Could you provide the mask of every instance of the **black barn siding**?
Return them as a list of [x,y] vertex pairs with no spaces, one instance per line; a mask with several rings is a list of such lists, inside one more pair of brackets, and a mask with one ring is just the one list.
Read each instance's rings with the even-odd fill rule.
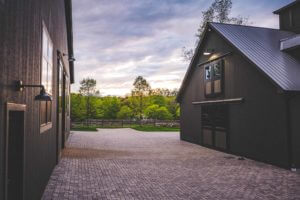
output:
[[[8,0],[3,4],[0,3],[0,10],[1,14],[0,21],[0,44],[1,48],[0,53],[1,66],[0,70],[0,120],[1,136],[0,140],[1,154],[1,163],[4,163],[4,151],[3,147],[4,133],[4,123],[5,119],[4,114],[5,103],[7,102],[27,105],[26,115],[25,146],[25,157],[26,161],[25,166],[25,199],[35,200],[40,199],[47,182],[56,163],[56,115],[57,67],[57,58],[56,51],[58,50],[68,54],[65,9],[65,4],[63,0]],[[34,101],[34,97],[39,93],[39,89],[27,88],[22,92],[16,92],[13,87],[14,81],[21,80],[26,84],[40,84],[42,44],[42,23],[44,22],[48,30],[54,46],[53,71],[53,92],[52,119],[52,128],[44,133],[40,133],[39,117],[39,102]],[[1,200],[3,197],[3,182],[4,168],[1,164],[0,190]],[[68,72],[68,63],[66,59],[65,62]]]
[[[286,102],[284,96],[278,93],[278,88],[263,74],[234,48],[215,32],[211,31],[204,40],[205,41],[196,58],[200,64],[206,61],[208,57],[202,55],[202,49],[215,49],[219,56],[232,51],[232,54],[224,58],[225,64],[225,95],[216,99],[245,98],[245,103],[234,105],[229,105],[229,132],[230,136],[229,143],[229,152],[240,155],[285,167],[288,167],[288,150],[287,139]],[[193,66],[194,68],[189,79],[181,99],[181,138],[187,141],[201,144],[201,106],[191,104],[194,102],[212,100],[204,97],[204,66],[199,67]]]
[[298,95],[291,99],[290,113],[291,115],[291,127],[292,137],[291,137],[293,149],[293,159],[295,163],[295,167],[298,168],[300,168],[300,102],[300,95]]

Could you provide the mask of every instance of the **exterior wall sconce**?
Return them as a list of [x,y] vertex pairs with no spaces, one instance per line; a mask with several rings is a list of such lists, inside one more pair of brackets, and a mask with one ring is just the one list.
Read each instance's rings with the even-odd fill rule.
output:
[[35,87],[41,88],[40,94],[34,97],[36,98],[33,98],[37,101],[52,101],[52,97],[48,94],[47,94],[44,86],[42,85],[24,85],[22,81],[20,80],[18,80],[16,85],[17,91],[23,91],[24,88],[30,87],[34,87],[37,88]]
[[215,50],[213,49],[206,49],[203,53],[203,55],[208,56],[215,52]]

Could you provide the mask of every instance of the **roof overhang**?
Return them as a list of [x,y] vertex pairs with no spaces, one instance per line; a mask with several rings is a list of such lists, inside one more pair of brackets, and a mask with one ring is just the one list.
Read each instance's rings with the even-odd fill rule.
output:
[[287,9],[288,9],[293,6],[299,3],[300,3],[300,0],[295,0],[295,1],[277,10],[273,12],[275,14],[279,14]]
[[280,45],[280,50],[282,51],[286,51],[293,50],[297,48],[300,48],[300,34],[293,37],[289,38],[288,38],[281,40]]
[[204,31],[203,38],[200,40],[199,41],[197,46],[194,52],[194,54],[190,63],[187,71],[185,75],[180,88],[179,89],[178,96],[177,94],[176,101],[179,102],[180,102],[184,91],[187,85],[188,79],[189,79],[191,75],[191,72],[193,69],[195,65],[196,67],[198,59],[201,48],[203,43],[207,36],[207,32],[211,32],[211,26],[210,28],[209,23],[207,23]]
[[70,72],[70,82],[73,83],[74,83],[74,58],[73,41],[73,30],[72,13],[72,0],[65,0],[65,8],[66,18],[67,34],[68,52],[68,56]]

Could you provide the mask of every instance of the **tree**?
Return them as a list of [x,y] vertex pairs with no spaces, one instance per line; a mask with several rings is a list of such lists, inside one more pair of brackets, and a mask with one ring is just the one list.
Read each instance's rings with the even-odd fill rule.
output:
[[116,97],[111,97],[110,96],[102,98],[102,102],[100,110],[101,108],[103,112],[103,118],[106,119],[116,119],[117,117],[117,115],[120,110],[121,103],[120,102],[120,98]]
[[84,119],[86,115],[86,106],[85,108],[86,103],[85,100],[81,94],[77,94],[71,93],[71,120],[73,121],[80,120],[80,121]]
[[[205,28],[207,23],[210,22],[228,23],[241,25],[243,24],[247,24],[248,22],[248,18],[243,17],[239,16],[235,17],[230,17],[230,15],[232,7],[232,0],[214,0],[214,1],[208,9],[202,12],[202,19],[199,27],[196,34],[197,40],[196,44],[197,43],[202,40]],[[182,56],[185,60],[190,61],[192,58],[194,54],[194,49],[188,49],[185,47],[183,47],[182,52]]]
[[175,119],[178,119],[178,115],[177,111],[179,108],[179,104],[177,103],[175,98],[176,98],[174,95],[173,97],[169,97],[167,100],[167,105],[166,103],[168,110],[172,116],[174,120]]
[[142,76],[138,76],[135,80],[133,84],[134,88],[132,91],[132,96],[138,97],[139,102],[138,109],[139,118],[142,119],[142,115],[144,110],[144,104],[143,99],[144,101],[144,96],[148,96],[151,89],[151,88],[148,82]]
[[96,96],[100,94],[96,87],[97,83],[95,79],[89,78],[87,78],[80,81],[80,85],[81,85],[79,90],[80,94],[86,97],[86,118],[91,118],[93,114],[91,113],[94,112],[96,111],[94,110],[96,109],[92,108],[92,104],[91,100],[93,96]]
[[120,119],[132,119],[133,115],[133,113],[132,109],[125,105],[126,106],[122,106],[120,110],[117,114],[117,118]]
[[172,119],[172,115],[171,115],[166,107],[162,106],[161,107],[158,105],[154,104],[149,106],[145,109],[145,114],[147,118],[152,119],[159,119],[161,120]]

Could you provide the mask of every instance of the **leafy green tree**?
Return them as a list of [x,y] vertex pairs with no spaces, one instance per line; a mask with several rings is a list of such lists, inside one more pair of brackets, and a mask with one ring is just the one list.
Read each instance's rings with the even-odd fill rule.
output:
[[175,95],[174,97],[168,97],[167,102],[167,104],[166,104],[169,111],[172,116],[173,119],[178,119],[177,113],[178,107],[179,109],[179,104],[177,103],[175,97],[176,99]]
[[132,96],[134,96],[138,97],[139,104],[138,106],[139,110],[138,108],[139,119],[142,119],[143,111],[144,111],[145,103],[143,101],[145,96],[149,95],[151,88],[148,82],[142,76],[138,76],[135,80],[133,84],[134,88],[132,91]]
[[180,107],[178,107],[176,111],[176,118],[174,119],[179,119],[180,117]]
[[102,100],[101,108],[103,112],[103,118],[106,119],[116,119],[117,117],[117,115],[120,110],[121,105],[120,100],[118,97],[104,97]]
[[155,104],[153,105],[148,106],[145,110],[145,114],[147,118],[152,119],[159,119],[161,120],[172,119],[172,115],[169,112],[167,108],[163,106],[161,107],[158,105]]
[[80,94],[86,97],[86,118],[92,118],[95,112],[95,107],[93,107],[93,102],[92,104],[93,98],[91,97],[99,95],[100,93],[97,89],[97,83],[95,79],[89,78],[87,78],[80,81],[80,85],[81,85],[79,90]]
[[125,105],[123,106],[122,106],[120,110],[117,114],[117,118],[120,119],[132,119],[134,115],[133,116],[133,112],[131,108]]
[[75,121],[80,120],[80,121],[84,119],[86,115],[86,104],[85,100],[81,94],[79,94],[71,93],[71,117],[72,121]]
[[153,104],[155,104],[161,106],[166,106],[166,97],[159,95],[154,95],[156,96],[152,96],[149,98],[151,106]]

